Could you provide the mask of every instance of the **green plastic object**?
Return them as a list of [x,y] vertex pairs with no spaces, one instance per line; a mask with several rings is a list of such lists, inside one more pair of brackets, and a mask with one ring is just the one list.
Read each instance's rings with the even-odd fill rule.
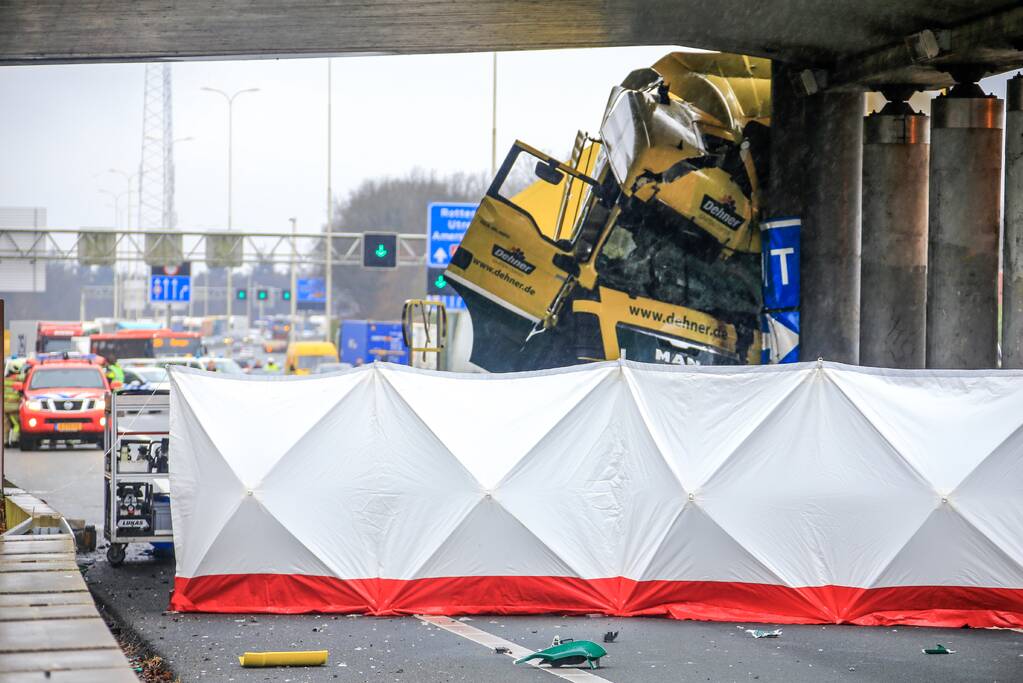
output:
[[921,651],[924,653],[930,655],[953,654],[957,651],[946,648],[943,644],[938,644],[933,648],[926,648]]
[[600,645],[590,641],[581,640],[563,643],[531,654],[515,660],[514,664],[526,663],[536,659],[553,667],[572,666],[587,663],[592,670],[600,667],[600,659],[608,654]]

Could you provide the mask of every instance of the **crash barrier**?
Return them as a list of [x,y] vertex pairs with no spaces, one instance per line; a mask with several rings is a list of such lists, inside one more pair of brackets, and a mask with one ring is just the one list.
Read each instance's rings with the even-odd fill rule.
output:
[[454,375],[378,363],[333,375],[300,378],[240,377],[172,368],[171,468],[177,571],[171,607],[182,611],[415,613],[438,614],[580,612],[762,622],[1023,626],[1023,373],[1011,371],[888,371],[824,363],[738,368],[685,368],[610,362],[554,371],[501,375]]
[[99,614],[76,561],[74,536],[68,523],[45,502],[18,488],[6,487],[3,492],[10,530],[0,535],[0,681],[38,680],[103,681],[110,683],[139,680]]

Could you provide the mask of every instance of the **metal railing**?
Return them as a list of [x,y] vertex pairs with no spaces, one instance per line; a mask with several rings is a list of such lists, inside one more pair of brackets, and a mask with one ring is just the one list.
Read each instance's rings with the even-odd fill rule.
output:
[[[232,267],[244,264],[273,264],[290,265],[293,259],[297,265],[325,265],[327,261],[325,245],[329,239],[332,249],[332,262],[337,265],[362,264],[363,232],[305,233],[231,230],[129,231],[97,228],[87,229],[45,228],[5,228],[0,231],[0,259],[60,261],[78,261],[85,265],[99,265],[117,262],[206,262],[210,253],[218,251],[213,241],[237,240],[238,244],[230,258]],[[426,234],[397,233],[398,266],[425,263]],[[152,255],[155,244],[160,253]]]

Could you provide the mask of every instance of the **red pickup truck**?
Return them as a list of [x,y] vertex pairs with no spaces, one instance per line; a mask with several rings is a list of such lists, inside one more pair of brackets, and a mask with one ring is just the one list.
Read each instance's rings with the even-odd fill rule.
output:
[[24,381],[12,388],[23,392],[19,409],[20,425],[20,448],[24,451],[36,450],[47,439],[52,446],[58,441],[71,441],[92,442],[102,446],[105,423],[105,406],[111,389],[101,364],[87,359],[56,359],[52,360],[32,361]]

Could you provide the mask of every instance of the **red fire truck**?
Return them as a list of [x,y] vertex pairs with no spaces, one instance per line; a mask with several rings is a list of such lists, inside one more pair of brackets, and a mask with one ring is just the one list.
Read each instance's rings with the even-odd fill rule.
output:
[[37,326],[35,349],[36,353],[73,352],[79,350],[75,347],[74,338],[83,336],[84,332],[82,323],[76,322],[62,322],[40,321]]

